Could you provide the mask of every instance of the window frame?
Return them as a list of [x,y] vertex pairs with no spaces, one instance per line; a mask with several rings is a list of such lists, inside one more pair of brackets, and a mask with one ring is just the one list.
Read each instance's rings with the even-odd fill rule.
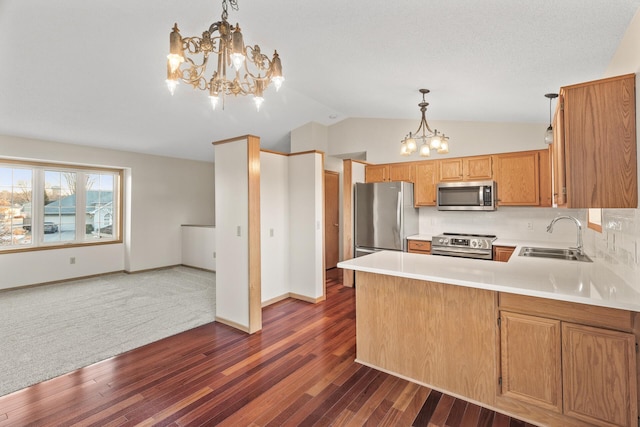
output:
[[[10,159],[0,157],[0,166],[5,165],[12,167],[32,168],[32,206],[31,219],[32,231],[31,244],[20,247],[16,245],[4,248],[0,245],[0,254],[16,253],[67,248],[72,248],[102,245],[119,244],[123,243],[124,181],[124,169],[91,165],[58,163]],[[45,189],[44,174],[46,170],[62,171],[87,174],[104,173],[113,174],[115,179],[112,199],[117,205],[113,212],[116,227],[112,228],[113,238],[101,238],[94,241],[88,240],[81,240],[77,233],[75,240],[50,243],[43,241],[44,202],[41,195]],[[76,217],[76,230],[80,230],[82,237],[86,237],[86,222]],[[38,221],[38,235],[34,234],[34,225]],[[85,229],[78,228],[79,223],[84,224]],[[80,198],[84,200],[85,194]],[[80,208],[84,211],[87,207]]]

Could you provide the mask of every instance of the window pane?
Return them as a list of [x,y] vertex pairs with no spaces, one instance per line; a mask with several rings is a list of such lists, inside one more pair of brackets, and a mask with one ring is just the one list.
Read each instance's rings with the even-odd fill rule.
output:
[[31,217],[32,177],[32,173],[30,169],[18,168],[6,166],[0,166],[0,247],[23,246],[32,244],[30,223]]
[[76,194],[77,174],[73,172],[52,171],[48,170],[45,174],[44,205],[44,220],[42,225],[43,235],[43,241],[47,243],[71,241],[76,240]]
[[114,174],[106,174],[94,173],[87,175],[85,221],[86,225],[86,239],[113,238],[114,234],[114,210],[113,193],[115,178]]

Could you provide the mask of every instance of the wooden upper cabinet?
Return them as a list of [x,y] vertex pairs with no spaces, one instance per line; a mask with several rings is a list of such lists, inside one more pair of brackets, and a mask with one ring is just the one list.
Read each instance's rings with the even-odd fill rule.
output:
[[[561,107],[562,113],[557,121],[561,120],[564,141],[564,160],[567,204],[567,208],[637,208],[638,196],[635,88],[635,73],[621,76],[574,85],[561,88]],[[562,150],[558,147],[559,156]]]
[[492,165],[492,156],[476,156],[459,158],[443,159],[439,160],[440,168],[440,172],[439,181],[445,182],[456,181],[470,181],[489,180],[493,178]]
[[443,159],[439,160],[439,181],[463,181],[463,165],[462,158],[452,158],[450,159]]
[[436,189],[438,170],[438,161],[425,161],[415,164],[415,170],[416,172],[414,190],[414,202],[415,206],[436,206]]
[[538,206],[541,204],[540,195],[540,158],[538,151],[529,151],[494,155],[493,159],[498,196],[498,204],[502,206]]
[[493,179],[492,156],[489,155],[485,156],[463,157],[463,181],[470,181],[489,180]]
[[397,163],[395,164],[389,164],[389,181],[396,181],[415,182],[415,163]]
[[380,182],[389,181],[389,171],[390,169],[388,164],[381,165],[365,165],[365,183]]
[[553,204],[553,199],[552,194],[553,190],[552,185],[552,163],[551,159],[552,151],[551,145],[549,148],[539,151],[539,165],[540,169],[539,173],[540,199],[540,207],[551,207]]
[[568,323],[562,323],[562,357],[564,414],[598,426],[637,426],[637,386],[635,340],[634,334]]
[[562,412],[561,336],[561,322],[557,320],[501,311],[500,315],[501,323],[500,327],[502,395],[556,412]]

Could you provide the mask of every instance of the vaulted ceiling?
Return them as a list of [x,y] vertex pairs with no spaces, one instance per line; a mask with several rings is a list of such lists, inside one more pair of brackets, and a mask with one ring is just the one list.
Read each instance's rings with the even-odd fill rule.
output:
[[212,111],[206,93],[182,84],[171,97],[165,85],[169,32],[176,21],[183,36],[198,36],[221,17],[221,0],[55,0],[0,0],[0,134],[26,137],[192,159],[213,160],[212,141],[250,133],[260,136],[264,147],[288,152],[290,130],[312,121],[328,125],[350,117],[419,119],[419,88],[430,88],[428,119],[475,121],[548,123],[549,105],[543,94],[557,91],[560,86],[601,78],[639,5],[640,0],[448,0],[383,1],[379,0],[238,0],[239,11],[229,10],[229,22],[241,24],[246,44],[258,44],[269,56],[276,48],[281,56],[286,81],[279,93],[269,87],[262,110],[257,113],[250,97],[227,98],[224,110]]

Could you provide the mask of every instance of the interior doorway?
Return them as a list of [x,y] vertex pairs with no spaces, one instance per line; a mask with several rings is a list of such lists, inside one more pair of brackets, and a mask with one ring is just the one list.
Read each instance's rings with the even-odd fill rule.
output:
[[339,173],[325,170],[324,175],[325,217],[325,267],[327,270],[336,267],[339,260]]

